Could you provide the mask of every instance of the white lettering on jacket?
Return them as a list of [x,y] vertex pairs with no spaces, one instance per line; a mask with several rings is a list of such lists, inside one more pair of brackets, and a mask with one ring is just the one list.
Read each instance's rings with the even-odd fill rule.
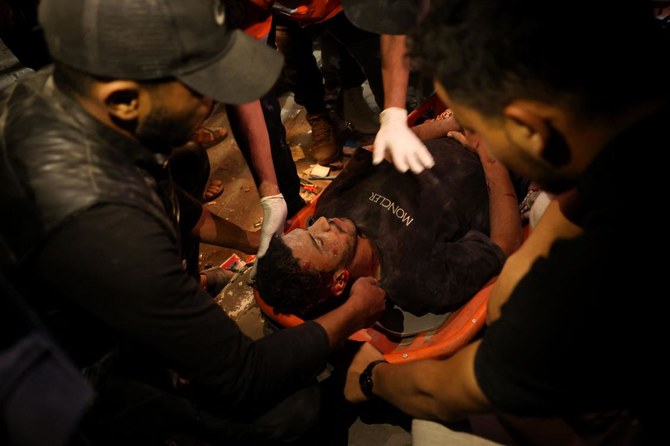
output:
[[409,215],[404,209],[398,206],[391,200],[379,194],[372,192],[368,200],[379,205],[385,209],[390,212],[403,222],[407,227],[413,222],[414,218]]

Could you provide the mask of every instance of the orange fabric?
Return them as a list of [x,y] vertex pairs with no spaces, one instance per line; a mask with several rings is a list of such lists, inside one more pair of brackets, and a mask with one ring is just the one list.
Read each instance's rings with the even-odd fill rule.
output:
[[270,15],[263,21],[249,24],[248,26],[244,28],[244,32],[253,37],[257,39],[263,39],[267,37],[270,31],[272,24],[272,16]]
[[274,1],[268,0],[246,0],[241,4],[245,7],[233,10],[233,15],[236,15],[238,21],[243,21],[238,26],[246,33],[256,39],[262,40],[266,39],[270,31],[272,23],[272,17],[271,6]]
[[293,11],[290,13],[281,9],[275,8],[275,12],[301,24],[305,25],[323,22],[332,18],[343,10],[343,8],[339,0],[305,0],[298,2],[292,1],[291,6],[287,6],[279,2],[275,3]]

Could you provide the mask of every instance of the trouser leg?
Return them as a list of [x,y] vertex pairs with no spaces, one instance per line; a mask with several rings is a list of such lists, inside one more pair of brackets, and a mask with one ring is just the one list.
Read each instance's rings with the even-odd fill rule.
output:
[[380,109],[383,109],[384,99],[382,74],[381,70],[380,35],[368,32],[355,27],[346,17],[343,12],[328,21],[324,22],[325,29],[335,37],[349,52],[355,61],[359,63],[368,81],[376,102]]
[[[260,102],[270,142],[271,154],[279,189],[286,201],[288,210],[288,217],[292,216],[306,204],[300,195],[300,181],[290,148],[286,141],[286,131],[281,119],[281,108],[277,96],[271,91],[261,98]],[[242,124],[234,113],[230,112],[230,106],[226,106],[230,126],[238,146],[248,165],[256,186],[260,184],[260,178],[254,168],[251,156],[252,149],[249,145],[247,139],[243,137],[241,128]]]

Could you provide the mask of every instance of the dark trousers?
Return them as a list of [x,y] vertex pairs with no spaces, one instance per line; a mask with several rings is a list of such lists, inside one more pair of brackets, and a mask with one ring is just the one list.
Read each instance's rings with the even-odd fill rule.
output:
[[[289,218],[305,206],[305,202],[300,195],[300,181],[290,148],[286,140],[286,130],[281,120],[281,107],[277,96],[271,91],[260,99],[270,142],[272,159],[279,188],[287,204]],[[226,109],[232,132],[252,174],[256,185],[260,184],[260,179],[254,170],[251,158],[251,148],[242,136],[241,123],[230,110],[230,106],[226,105]]]
[[[380,35],[358,29],[347,19],[343,12],[326,21],[302,27],[297,23],[277,15],[273,20],[276,31],[276,45],[285,57],[284,79],[295,95],[295,101],[306,108],[308,114],[317,114],[325,111],[324,95],[324,77],[313,55],[313,40],[323,34],[328,33],[341,47],[346,49],[352,59],[358,64],[368,81],[378,107],[383,108],[383,86],[381,70]],[[345,61],[345,71],[340,73],[344,79],[354,79],[351,83],[355,84],[358,75],[352,73],[355,69],[348,68]]]
[[366,77],[358,63],[353,58],[347,49],[340,44],[330,33],[326,32],[319,36],[318,41],[321,51],[321,71],[323,75],[325,88],[329,91],[337,91],[350,88],[359,87],[365,82]]
[[186,206],[184,200],[190,199],[200,200],[204,193],[209,177],[211,168],[206,149],[196,143],[190,143],[182,147],[175,149],[170,156],[170,174],[175,184],[191,197],[186,197],[181,194],[176,194],[180,207],[180,213],[179,220],[181,243],[182,257],[186,262],[188,273],[199,281],[199,256],[200,242],[199,238],[191,235],[191,230],[201,215],[193,215],[185,210],[195,210],[195,206]]
[[195,441],[210,445],[245,446],[300,445],[303,437],[317,422],[321,403],[320,390],[316,384],[307,386],[290,395],[270,409],[259,415],[236,412],[228,416],[218,416],[199,407],[192,399],[155,384],[130,378],[120,373],[114,373],[100,364],[87,370],[86,375],[98,394],[96,405],[83,423],[83,436],[92,444],[100,445],[139,444],[148,446],[163,445],[169,440],[191,444]]

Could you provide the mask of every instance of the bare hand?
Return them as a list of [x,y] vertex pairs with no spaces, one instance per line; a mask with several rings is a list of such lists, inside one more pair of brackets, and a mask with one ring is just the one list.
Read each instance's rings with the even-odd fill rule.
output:
[[354,282],[347,303],[355,306],[357,314],[363,318],[362,322],[364,327],[369,327],[380,318],[385,309],[385,304],[386,294],[384,290],[378,286],[378,281],[372,277],[361,277]]
[[479,135],[473,134],[467,131],[462,132],[456,131],[451,131],[446,135],[456,140],[470,150],[478,154],[482,163],[494,164],[496,161],[490,154],[484,143],[483,144]]
[[366,401],[367,399],[360,389],[359,377],[367,366],[367,365],[376,360],[383,359],[383,355],[371,345],[366,342],[361,347],[354,357],[347,371],[344,391],[344,395],[347,401],[354,403],[360,403]]
[[464,146],[475,153],[479,153],[480,142],[480,138],[477,136],[465,131],[462,132],[453,130],[448,132],[447,136],[452,138],[458,141]]

